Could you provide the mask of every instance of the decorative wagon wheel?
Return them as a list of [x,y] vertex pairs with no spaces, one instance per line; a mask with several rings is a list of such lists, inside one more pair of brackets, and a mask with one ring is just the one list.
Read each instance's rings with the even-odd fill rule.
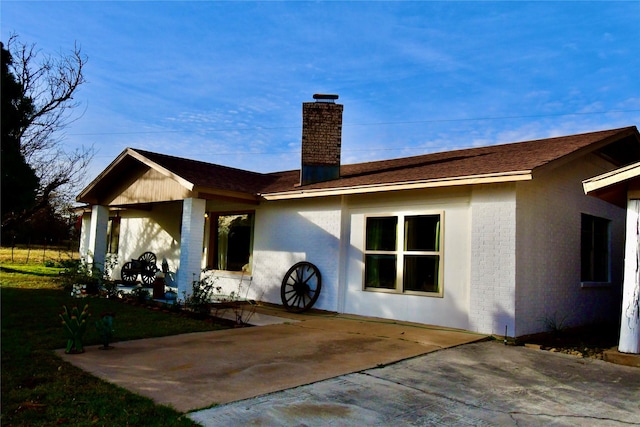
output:
[[138,259],[140,262],[140,274],[142,282],[146,285],[152,285],[155,280],[155,275],[158,269],[156,265],[157,259],[156,255],[152,252],[144,252]]
[[156,255],[152,252],[145,252],[137,259],[140,261],[146,264],[150,264],[154,266],[155,267],[157,260],[157,259]]
[[314,265],[308,262],[304,261],[295,264],[288,270],[283,279],[281,289],[281,297],[283,304],[288,311],[299,313],[311,308],[318,298],[321,290],[321,275],[319,269]]
[[121,278],[124,282],[128,283],[132,283],[136,281],[137,276],[137,272],[134,268],[132,262],[128,262],[123,265],[123,266],[121,270]]
[[147,265],[143,265],[142,269],[140,270],[140,274],[142,282],[147,285],[151,285],[154,283],[157,269],[155,265],[156,264],[145,264]]

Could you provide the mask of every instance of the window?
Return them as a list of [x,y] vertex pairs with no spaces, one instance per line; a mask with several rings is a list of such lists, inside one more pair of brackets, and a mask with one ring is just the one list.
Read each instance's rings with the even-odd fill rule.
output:
[[119,246],[120,222],[121,218],[118,216],[114,217],[110,217],[107,224],[107,253],[112,254],[117,254]]
[[581,282],[596,282],[605,283],[610,281],[610,221],[606,219],[593,216],[586,214],[582,214],[581,221]]
[[366,218],[365,243],[365,262],[364,287],[368,290],[381,290],[402,293],[425,293],[442,295],[442,255],[441,214],[436,214],[420,215],[372,216]]
[[250,263],[252,254],[254,213],[233,213],[231,214],[217,214],[211,215],[212,221],[211,226],[210,243],[211,253],[208,264],[212,268],[217,270],[236,271],[243,271],[250,272],[251,267]]

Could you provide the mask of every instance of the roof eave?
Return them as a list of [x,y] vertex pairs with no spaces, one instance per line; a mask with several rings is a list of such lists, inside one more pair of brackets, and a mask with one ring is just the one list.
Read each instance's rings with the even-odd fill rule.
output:
[[105,178],[128,154],[129,156],[129,151],[133,151],[129,148],[127,148],[115,159],[88,185],[80,192],[76,198],[76,201],[86,203],[93,204],[93,201],[89,200],[88,197],[91,192],[101,180]]
[[94,197],[90,197],[91,192],[93,191],[100,181],[104,179],[127,157],[131,157],[143,164],[176,181],[188,190],[193,191],[195,186],[193,183],[168,169],[154,162],[132,148],[127,148],[112,162],[76,197],[76,201],[92,204],[97,203]]
[[640,175],[640,162],[639,162],[609,172],[583,181],[583,187],[585,194],[589,194],[607,187],[619,184],[634,178],[638,178]]
[[467,176],[426,180],[409,181],[405,182],[363,185],[344,187],[338,187],[322,189],[302,189],[291,191],[268,193],[259,194],[261,197],[268,201],[297,199],[360,194],[374,193],[394,191],[422,189],[459,186],[523,181],[532,179],[532,171],[528,170],[510,172]]
[[196,186],[193,191],[196,197],[208,200],[219,200],[254,205],[258,205],[261,199],[258,195],[250,193],[237,191],[224,190],[207,187]]

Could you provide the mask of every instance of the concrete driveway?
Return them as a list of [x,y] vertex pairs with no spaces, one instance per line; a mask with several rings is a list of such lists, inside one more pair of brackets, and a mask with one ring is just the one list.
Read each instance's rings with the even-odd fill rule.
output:
[[314,313],[295,315],[274,308],[262,307],[252,321],[263,326],[114,343],[114,350],[104,351],[95,346],[85,348],[86,352],[80,355],[65,355],[63,351],[57,351],[63,359],[96,376],[183,412],[187,412],[217,404],[223,404],[262,395],[388,364],[441,349],[485,339],[485,336],[463,331],[423,325],[328,313]]
[[498,342],[490,341],[470,344],[427,354],[391,365],[350,374],[271,394],[190,413],[189,418],[207,427],[222,426],[438,426],[621,426],[640,425],[640,369],[522,347],[505,346]]

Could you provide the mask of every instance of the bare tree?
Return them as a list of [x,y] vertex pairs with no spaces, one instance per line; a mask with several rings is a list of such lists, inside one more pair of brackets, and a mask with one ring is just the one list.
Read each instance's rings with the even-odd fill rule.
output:
[[37,207],[66,205],[70,202],[84,180],[85,171],[93,157],[94,152],[93,147],[82,147],[71,151],[64,147],[64,129],[80,117],[72,114],[81,104],[72,97],[81,85],[86,82],[83,72],[87,59],[77,44],[70,53],[53,56],[44,54],[33,44],[26,44],[18,40],[17,35],[12,35],[6,45],[12,56],[11,71],[22,87],[24,95],[32,100],[34,108],[18,131],[20,142],[20,150],[28,164],[33,168],[40,181],[37,203]]

